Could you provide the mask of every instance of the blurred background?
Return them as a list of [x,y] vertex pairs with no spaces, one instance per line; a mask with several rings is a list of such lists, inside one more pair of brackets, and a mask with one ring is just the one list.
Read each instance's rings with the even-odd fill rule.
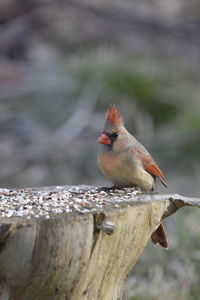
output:
[[[102,129],[104,121],[104,114],[109,104],[114,103],[118,105],[124,117],[127,128],[146,146],[160,166],[166,176],[168,187],[167,191],[158,184],[158,191],[165,193],[177,192],[183,195],[200,197],[200,30],[200,2],[196,0],[187,1],[183,0],[137,0],[100,0],[96,1],[86,0],[0,0],[0,186],[6,188],[18,188],[28,186],[39,186],[73,184],[106,185],[110,184],[100,173],[97,167],[96,158],[98,147],[96,140]],[[200,213],[199,209],[185,208],[166,221],[170,247],[168,251],[148,245],[126,283],[124,293],[124,300],[175,299],[200,299]]]

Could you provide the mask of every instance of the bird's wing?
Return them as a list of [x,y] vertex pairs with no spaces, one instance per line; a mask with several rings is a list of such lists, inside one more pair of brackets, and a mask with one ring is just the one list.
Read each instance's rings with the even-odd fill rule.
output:
[[159,178],[163,185],[167,187],[165,180],[165,178],[162,172],[149,153],[146,151],[143,153],[140,149],[136,148],[134,150],[135,155],[141,160],[139,161],[141,161],[144,168],[144,169],[152,175]]

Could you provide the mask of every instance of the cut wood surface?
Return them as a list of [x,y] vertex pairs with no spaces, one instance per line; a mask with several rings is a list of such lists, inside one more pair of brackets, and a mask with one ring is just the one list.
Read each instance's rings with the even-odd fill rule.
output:
[[1,200],[0,209],[0,299],[30,300],[35,299],[61,299],[76,300],[83,299],[94,300],[98,299],[107,300],[116,300],[122,298],[123,282],[128,273],[133,267],[146,245],[152,233],[158,226],[162,219],[167,217],[183,206],[195,206],[200,207],[200,199],[186,197],[176,194],[161,195],[157,194],[144,194],[134,189],[115,190],[107,188],[101,188],[86,186],[66,186],[62,187],[52,187],[14,190],[0,189],[0,196]]

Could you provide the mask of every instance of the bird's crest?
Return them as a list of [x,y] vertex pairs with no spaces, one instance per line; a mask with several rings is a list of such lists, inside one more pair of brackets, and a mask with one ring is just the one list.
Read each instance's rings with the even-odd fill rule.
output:
[[117,107],[114,105],[110,105],[106,113],[106,122],[108,122],[114,126],[119,126],[122,122],[122,120],[118,107]]

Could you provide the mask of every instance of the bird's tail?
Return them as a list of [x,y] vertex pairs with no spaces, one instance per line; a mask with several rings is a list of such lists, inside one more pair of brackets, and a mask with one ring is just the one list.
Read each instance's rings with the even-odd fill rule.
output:
[[159,244],[163,247],[167,249],[168,247],[168,242],[166,234],[163,223],[161,223],[155,232],[152,233],[151,238],[152,242],[156,247]]

